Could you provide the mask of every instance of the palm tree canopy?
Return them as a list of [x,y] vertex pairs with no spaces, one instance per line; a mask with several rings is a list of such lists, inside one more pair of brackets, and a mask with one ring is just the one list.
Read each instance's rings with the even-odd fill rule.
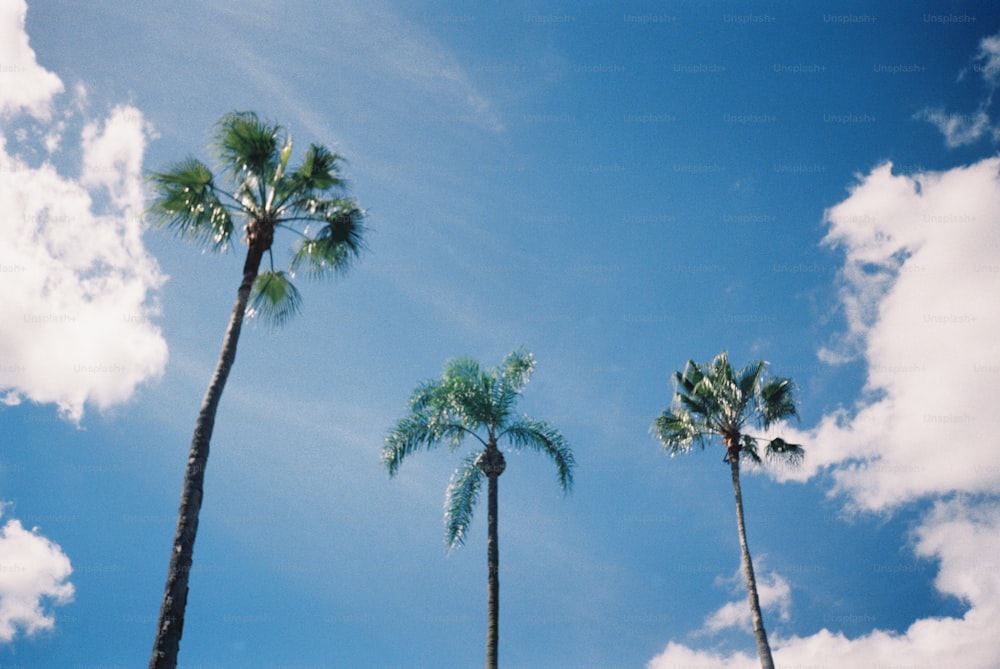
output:
[[[206,164],[192,156],[148,177],[154,195],[149,210],[154,222],[217,252],[229,249],[236,219],[242,222],[245,242],[267,253],[269,266],[255,278],[249,313],[278,326],[299,310],[300,297],[291,280],[299,270],[314,278],[345,272],[363,249],[364,212],[344,194],[345,184],[339,173],[341,157],[320,145],[310,144],[299,166],[289,169],[293,146],[290,134],[281,126],[266,122],[252,112],[234,112],[223,116],[216,126],[215,143],[223,184]],[[295,237],[287,272],[275,270],[272,243],[277,229],[290,230]]]
[[506,440],[512,450],[530,449],[548,456],[556,466],[560,486],[566,493],[572,488],[574,457],[564,437],[547,422],[513,414],[516,402],[531,376],[535,363],[532,354],[522,349],[507,355],[498,367],[484,371],[474,359],[459,358],[448,361],[440,378],[419,384],[409,400],[410,414],[400,420],[387,437],[382,452],[382,460],[393,477],[406,456],[421,449],[430,449],[446,442],[453,451],[468,437],[478,441],[483,448],[467,455],[451,477],[446,500],[446,542],[450,549],[462,544],[472,515],[484,474],[483,459],[490,448],[495,449],[500,440]]
[[[723,352],[706,365],[688,361],[683,372],[674,373],[675,394],[671,406],[654,421],[651,429],[671,455],[689,450],[695,444],[703,446],[715,436],[721,437],[744,456],[755,462],[761,462],[757,447],[758,438],[744,433],[745,428],[750,425],[765,429],[786,418],[797,417],[794,394],[795,386],[789,379],[782,377],[763,378],[768,363],[761,361],[753,362],[735,371],[729,361],[727,353]],[[797,462],[804,456],[804,448],[777,438],[768,441],[765,456]]]

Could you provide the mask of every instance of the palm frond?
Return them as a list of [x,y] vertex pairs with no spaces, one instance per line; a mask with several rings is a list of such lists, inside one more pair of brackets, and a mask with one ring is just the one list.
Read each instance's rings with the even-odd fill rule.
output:
[[522,417],[505,428],[498,436],[507,438],[514,448],[527,448],[549,456],[556,466],[560,485],[564,491],[568,491],[572,488],[575,459],[571,450],[562,434],[547,422],[533,419],[526,417]]
[[771,377],[763,386],[760,391],[762,424],[765,429],[775,422],[786,418],[798,416],[794,397],[795,387],[791,380],[783,377]]
[[779,437],[771,440],[766,447],[765,454],[770,461],[780,461],[793,466],[799,466],[805,457],[805,449],[800,445],[790,443]]
[[533,355],[525,349],[521,348],[505,356],[500,366],[500,376],[503,381],[513,392],[518,393],[523,391],[535,367],[535,361]]
[[742,396],[748,400],[752,399],[757,393],[760,381],[768,363],[764,361],[757,361],[748,364],[739,371],[736,376],[736,383]]
[[682,409],[678,410],[672,410],[668,409],[655,419],[650,429],[660,441],[662,446],[671,456],[689,451],[696,441],[704,444],[704,440],[707,435],[701,422],[695,419],[691,413]]
[[494,409],[492,423],[498,425],[505,424],[511,416],[518,397],[524,389],[535,366],[535,361],[530,352],[522,348],[506,355],[498,369],[496,381],[492,389]]
[[479,466],[479,460],[482,455],[481,451],[467,455],[451,477],[445,498],[445,541],[449,552],[464,544],[467,529],[471,522],[475,506],[478,500],[483,474]]
[[152,186],[153,198],[148,211],[156,225],[174,230],[179,236],[191,239],[218,251],[227,247],[234,228],[230,212],[222,202],[216,189],[212,172],[205,164],[195,158],[189,158],[170,167],[166,172],[154,172],[147,178]]
[[[234,180],[239,182],[249,178],[262,189],[263,184],[271,182],[280,165],[279,140],[280,126],[268,123],[260,119],[255,112],[244,111],[226,114],[217,124],[216,143],[219,155]],[[260,204],[264,203],[263,191],[260,190]]]
[[740,452],[741,458],[745,459],[758,466],[763,463],[758,451],[756,439],[748,435],[742,435],[742,447]]
[[435,434],[429,423],[429,416],[424,412],[415,412],[400,420],[392,431],[386,437],[381,454],[381,460],[388,468],[390,477],[395,475],[405,456],[423,447],[432,447],[435,442]]
[[311,144],[307,151],[302,163],[291,175],[294,183],[296,192],[307,194],[327,191],[332,188],[343,185],[343,181],[338,174],[338,164],[343,160],[341,156],[330,151],[325,147],[317,144]]
[[254,283],[250,298],[249,316],[258,318],[263,322],[273,327],[281,326],[301,310],[301,296],[286,274],[280,271],[266,271],[259,274]]
[[303,239],[294,253],[291,263],[292,272],[302,269],[311,277],[318,278],[331,274],[345,274],[364,248],[363,238],[365,230],[363,223],[364,213],[352,202],[345,200],[338,200],[325,206],[321,214],[325,224],[314,237]]

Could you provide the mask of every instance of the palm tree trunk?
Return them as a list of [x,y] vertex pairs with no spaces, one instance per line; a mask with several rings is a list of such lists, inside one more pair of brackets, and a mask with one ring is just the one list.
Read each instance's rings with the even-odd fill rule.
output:
[[486,669],[497,669],[498,663],[498,628],[499,606],[499,590],[498,567],[499,563],[498,540],[498,502],[497,487],[499,474],[491,473],[488,477],[488,542],[487,546],[488,568],[488,623],[486,639]]
[[739,457],[737,449],[735,455],[731,450],[729,459],[736,505],[737,520],[742,560],[742,564],[748,592],[748,598],[751,611],[753,629],[762,669],[775,669],[763,622],[758,595],[753,567],[747,543],[739,471]]
[[193,559],[193,552],[203,494],[204,473],[218,405],[231,368],[235,360],[237,345],[248,300],[265,249],[259,244],[251,244],[247,253],[242,279],[216,367],[199,412],[187,462],[167,580],[158,620],[156,638],[148,669],[175,669],[183,627],[189,576]]

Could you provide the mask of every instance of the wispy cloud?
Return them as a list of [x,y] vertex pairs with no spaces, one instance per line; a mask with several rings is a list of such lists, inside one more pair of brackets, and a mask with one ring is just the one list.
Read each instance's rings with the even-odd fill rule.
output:
[[941,131],[949,148],[955,148],[974,143],[985,137],[996,141],[1000,140],[1000,126],[989,114],[995,92],[1000,84],[1000,33],[982,39],[977,53],[969,69],[963,71],[959,78],[964,78],[970,70],[980,76],[986,87],[986,93],[977,110],[971,113],[948,113],[943,107],[927,108],[916,114],[915,118],[932,123]]
[[[702,634],[715,634],[727,629],[736,628],[752,632],[751,615],[746,596],[745,578],[740,567],[732,577],[717,581],[735,594],[743,596],[725,604],[707,617],[701,630]],[[760,567],[762,561],[758,560],[756,580],[760,604],[763,611],[776,612],[782,622],[790,619],[791,588],[788,582],[776,572],[765,573]]]

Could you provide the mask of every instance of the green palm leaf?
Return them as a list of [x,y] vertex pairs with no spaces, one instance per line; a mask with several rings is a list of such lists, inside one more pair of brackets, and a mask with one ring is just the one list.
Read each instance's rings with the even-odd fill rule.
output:
[[404,458],[409,454],[423,447],[429,447],[435,443],[436,436],[429,423],[429,415],[424,412],[416,412],[398,422],[396,427],[387,437],[381,453],[381,459],[388,469],[390,477],[395,475]]
[[233,222],[229,212],[220,199],[215,187],[212,173],[205,164],[195,158],[189,158],[172,166],[166,172],[154,172],[148,178],[153,190],[153,199],[148,209],[156,225],[171,229],[181,236],[205,245],[217,252],[227,247],[233,230]]
[[799,465],[804,458],[805,450],[801,445],[790,443],[779,437],[770,440],[766,447],[765,454],[768,459],[772,461],[779,461],[787,463],[793,466]]
[[471,522],[474,508],[477,502],[483,476],[479,463],[481,452],[467,454],[452,476],[446,493],[445,510],[445,538],[448,552],[463,545],[467,529]]
[[281,326],[290,318],[299,312],[301,307],[301,297],[298,291],[284,272],[271,270],[260,273],[255,280],[250,297],[250,304],[249,315],[258,318],[263,322],[271,326]]
[[795,386],[788,378],[775,377],[768,380],[760,390],[762,424],[765,429],[774,423],[783,419],[798,416],[794,398]]
[[313,278],[319,278],[332,274],[344,274],[364,248],[363,237],[365,229],[362,223],[363,213],[351,201],[337,200],[322,206],[321,214],[324,224],[315,237],[302,239],[299,243],[292,258],[290,267],[292,271],[304,271]]
[[486,451],[497,452],[498,441],[505,439],[515,449],[527,448],[546,455],[555,463],[560,484],[567,492],[572,486],[575,461],[571,450],[563,436],[551,424],[525,417],[511,419],[511,411],[517,397],[523,389],[534,367],[534,360],[530,353],[522,349],[509,354],[497,368],[483,370],[475,359],[464,357],[448,359],[440,378],[420,383],[411,394],[408,405],[411,413],[398,422],[386,437],[381,457],[391,476],[396,474],[402,461],[413,451],[446,443],[454,450],[470,437],[484,447],[468,455],[452,480],[446,505],[446,523],[451,548],[459,545],[476,499],[481,471],[472,466]]
[[[248,177],[261,188],[273,179],[281,160],[278,147],[280,126],[269,124],[263,121],[253,112],[244,111],[227,114],[217,123],[216,142],[219,155],[235,181],[243,181]],[[263,204],[266,198],[260,197],[259,204]]]
[[[797,415],[794,394],[795,386],[788,378],[779,377],[763,378],[768,363],[761,361],[752,362],[735,373],[724,351],[704,366],[689,360],[682,372],[675,372],[673,377],[675,390],[671,407],[654,420],[651,430],[658,438],[665,450],[672,455],[689,450],[696,443],[705,444],[709,439],[728,434],[739,434],[741,455],[756,464],[762,461],[757,448],[757,439],[743,434],[744,425],[751,422],[765,429],[783,419]],[[780,439],[768,445],[764,454],[768,460],[780,458],[793,464],[802,460],[804,449],[800,446],[787,444]]]
[[549,456],[556,466],[561,488],[567,492],[572,488],[575,460],[571,450],[562,435],[551,425],[543,421],[523,417],[507,427],[498,437],[506,437],[515,448],[527,448]]

